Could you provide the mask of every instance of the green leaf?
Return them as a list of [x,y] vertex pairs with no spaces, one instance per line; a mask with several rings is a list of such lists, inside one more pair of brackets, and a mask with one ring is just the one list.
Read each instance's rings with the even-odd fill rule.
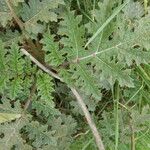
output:
[[14,6],[18,6],[18,4],[24,2],[24,0],[12,0],[12,2]]
[[45,118],[50,117],[51,117],[51,118],[55,116],[60,114],[60,113],[57,109],[53,108],[52,107],[52,102],[47,101],[47,100],[40,99],[38,100],[33,101],[32,108],[35,109],[36,109],[36,111],[37,115],[41,115],[41,114],[45,116],[43,117],[47,117]]
[[[7,70],[7,65],[6,67],[7,62],[5,57],[7,52],[4,48],[4,45],[2,41],[0,39],[0,91],[4,91],[3,90],[6,86],[6,82],[8,81]],[[4,73],[5,71],[5,75]]]
[[73,83],[71,71],[70,73],[68,70],[64,69],[60,69],[59,74],[60,76],[63,80],[69,87],[73,87]]
[[[23,114],[25,115],[21,116],[23,109],[21,108],[21,104],[19,101],[13,102],[8,99],[4,97],[2,97],[0,105],[0,117],[3,117],[3,119],[0,125],[0,135],[2,135],[4,136],[1,136],[0,145],[2,147],[9,150],[13,148],[14,146],[18,148],[19,149],[27,150],[31,150],[31,146],[29,146],[25,140],[24,140],[21,132],[20,131],[27,125],[29,120],[28,120],[30,115]],[[15,119],[17,120],[14,120]]]
[[5,56],[7,51],[5,51],[4,46],[2,41],[0,39],[0,69],[1,71],[5,71],[6,63]]
[[136,2],[130,1],[124,9],[123,9],[125,16],[131,19],[138,19],[144,15],[144,9],[140,3],[141,2]]
[[71,66],[72,68],[71,67],[73,74],[72,78],[76,80],[76,83],[74,83],[89,95],[91,95],[98,99],[101,99],[101,93],[99,89],[100,86],[98,86],[98,82],[97,84],[94,76],[95,75],[91,73],[93,72],[88,71],[90,70],[90,68],[86,68],[84,64],[83,66],[83,63],[79,63],[81,64],[73,65]]
[[48,131],[48,126],[46,125],[40,125],[39,122],[35,121],[32,121],[31,123],[26,126],[26,131],[28,134],[29,138],[32,142],[32,144],[34,147],[39,148],[42,146],[49,144],[55,145],[57,144],[56,142],[56,138],[52,136],[56,133],[55,132],[54,130]]
[[52,118],[49,122],[50,127],[51,125],[51,130],[54,131],[55,131],[54,137],[57,139],[57,145],[55,145],[55,146],[51,144],[47,146],[45,146],[45,150],[52,149],[65,150],[70,149],[70,146],[73,139],[72,136],[72,134],[74,134],[76,130],[76,125],[77,125],[75,121],[71,116],[67,116],[63,114],[58,117],[53,119]]
[[0,23],[4,28],[7,24],[9,20],[10,21],[12,18],[11,12],[10,11],[5,0],[1,0],[0,3]]
[[49,120],[48,125],[42,125],[38,123],[40,122],[34,121],[33,121],[29,124],[26,127],[26,131],[28,134],[29,138],[32,142],[31,144],[35,147],[41,150],[56,149],[62,150],[67,149],[68,149],[71,143],[72,138],[71,136],[74,132],[75,131],[76,123],[74,119],[71,116],[61,115],[59,117],[51,118]]
[[40,70],[37,75],[37,82],[38,96],[43,100],[47,101],[53,109],[55,105],[53,101],[52,102],[53,98],[52,94],[54,91],[52,80],[52,79],[48,74],[42,73]]
[[[101,97],[97,98],[97,99],[87,95],[85,95],[85,91],[81,92],[80,93],[80,94],[82,97],[84,101],[84,102],[87,106],[89,111],[92,113],[95,111],[98,104],[101,100]],[[77,102],[78,101],[71,101],[70,104],[73,108],[72,107],[72,111],[75,115],[79,115],[79,114],[83,116],[84,116],[83,112],[81,108]]]
[[0,39],[3,41],[4,45],[9,46],[7,45],[11,45],[14,41],[14,43],[22,40],[22,38],[19,32],[17,31],[6,30],[6,32],[1,32],[0,35]]
[[142,47],[143,47],[147,50],[149,51],[150,47],[150,11],[149,14],[142,18],[138,21],[138,25],[135,29],[135,36],[134,34],[135,38],[135,43],[137,43]]
[[10,98],[15,99],[22,90],[23,76],[23,71],[25,62],[24,61],[21,57],[22,56],[20,52],[19,53],[19,48],[14,42],[11,46],[10,52],[7,56],[8,62],[8,67],[9,79],[10,79],[12,80],[8,83],[7,88],[9,87],[10,88],[9,93]]
[[43,41],[41,41],[44,46],[43,45],[43,50],[47,51],[46,52],[46,58],[45,58],[48,63],[53,66],[59,66],[64,60],[63,55],[62,57],[60,50],[59,52],[59,47],[58,43],[54,42],[54,37],[51,35],[45,34],[43,39],[41,40]]
[[149,76],[144,69],[140,66],[139,65],[136,69],[136,70],[139,75],[147,85],[150,89],[150,77]]
[[[103,25],[103,24],[113,12],[113,7],[115,7],[115,5],[116,1],[114,0],[115,1],[109,0],[106,0],[102,1],[101,3],[101,0],[98,4],[98,8],[95,9],[91,11],[91,15],[93,15],[95,22],[93,23],[94,22],[89,22],[85,25],[88,30],[88,33],[91,35],[96,32],[99,28],[99,27]],[[114,27],[114,23],[112,20],[103,30],[100,34],[99,36],[95,37],[95,38],[91,44],[92,44],[93,50],[99,49],[100,45],[107,40],[114,30],[115,26]]]
[[8,123],[3,124],[5,125],[0,125],[0,130],[1,128],[0,134],[5,136],[2,139],[1,137],[0,143],[1,147],[2,147],[9,150],[13,148],[14,146],[18,148],[18,149],[27,150],[32,150],[31,146],[27,144],[27,141],[26,143],[24,139],[23,139],[21,134],[20,131],[27,123],[27,119],[20,119],[19,123],[18,121],[13,122],[8,124]]
[[19,46],[17,44],[13,43],[11,46],[10,53],[7,57],[9,61],[8,63],[10,72],[10,76],[12,77],[16,77],[17,76],[22,75],[23,71],[24,61],[21,57],[22,57],[22,54],[20,53]]
[[74,12],[70,12],[69,10],[67,11],[66,11],[63,17],[64,20],[61,23],[60,21],[60,25],[59,32],[58,33],[63,36],[64,35],[68,37],[64,37],[61,39],[61,43],[64,44],[65,47],[63,52],[68,54],[68,57],[67,57],[69,60],[77,58],[82,55],[83,51],[84,52],[83,48],[84,44],[84,38],[85,30],[84,26],[80,26],[81,18],[82,20],[81,16],[79,16],[75,17]]
[[150,52],[146,52],[141,50],[141,49],[136,48],[132,48],[124,49],[124,51],[121,47],[118,51],[118,58],[123,59],[125,60],[128,66],[131,66],[133,63],[134,60],[135,62],[138,66],[143,63],[146,64],[148,64],[150,59]]
[[18,96],[22,91],[23,90],[22,85],[23,82],[22,79],[18,78],[14,79],[9,83],[9,97],[12,99],[14,99],[18,97]]
[[[137,111],[138,110],[133,110],[131,114],[132,119],[133,117],[133,122],[134,128],[135,126],[137,130],[134,132],[139,132],[143,130],[143,132],[146,128],[147,126],[149,129],[150,125],[150,110],[149,112],[150,108],[149,110],[149,105],[147,105],[143,107],[141,112]],[[140,128],[141,127],[143,126],[143,128]]]
[[114,12],[105,22],[100,28],[99,26],[99,28],[96,32],[95,34],[94,32],[94,34],[85,45],[86,48],[98,35],[102,30],[103,32],[103,30],[114,18],[127,4],[129,1],[130,0],[127,0],[124,4],[120,5]]
[[120,85],[122,86],[133,87],[134,87],[133,80],[130,76],[130,74],[131,70],[129,69],[124,70],[124,65],[120,63],[115,63],[114,61],[110,61],[109,57],[108,57],[104,55],[99,56],[101,57],[97,57],[97,59],[94,59],[92,63],[95,68],[97,76],[101,82],[105,81],[109,82],[109,83],[111,86],[112,87],[116,80],[118,80]]
[[149,150],[150,146],[150,141],[149,143],[150,139],[150,135],[149,137],[150,133],[148,132],[146,132],[142,133],[142,132],[138,134],[137,139],[137,143],[136,141],[137,145],[136,143],[136,149],[139,150],[144,149],[145,150]]
[[23,6],[21,10],[21,16],[23,20],[24,22],[25,20],[25,26],[26,30],[30,33],[34,33],[36,34],[43,31],[44,28],[41,23],[38,23],[38,21],[44,22],[47,23],[50,21],[57,21],[57,15],[54,10],[54,9],[58,8],[59,3],[60,4],[64,4],[63,1],[64,0],[50,0],[52,1],[46,0],[41,0],[43,1],[37,0],[31,0],[27,3],[29,4],[23,3]]
[[16,114],[21,114],[22,112],[22,110],[21,105],[19,101],[14,102],[14,107],[12,107],[11,101],[8,99],[4,97],[2,97],[0,107],[0,113]]
[[1,147],[5,148],[4,147],[6,148],[4,149],[12,149],[14,146],[18,148],[18,149],[27,150],[32,150],[32,147],[26,143],[22,137],[22,135],[20,133],[21,128],[23,128],[24,127],[26,123],[25,120],[21,120],[19,124],[16,122],[11,123],[13,124],[6,124],[5,122],[5,125],[0,125],[0,129],[1,129],[0,133],[5,135],[4,136],[1,140],[0,143]]

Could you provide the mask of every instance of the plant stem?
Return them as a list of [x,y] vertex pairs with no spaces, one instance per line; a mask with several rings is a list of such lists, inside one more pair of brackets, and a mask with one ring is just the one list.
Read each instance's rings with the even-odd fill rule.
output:
[[134,129],[132,119],[130,116],[130,123],[131,137],[131,150],[135,150],[135,140]]
[[147,11],[148,4],[148,0],[144,0],[144,4],[145,16],[147,14],[148,10]]
[[99,51],[95,50],[97,51],[89,55],[84,57],[80,57],[77,59],[73,60],[73,62],[79,61],[78,62],[89,58],[94,57],[98,55],[106,52],[111,50],[115,48],[117,48],[121,45],[123,44],[121,43],[120,43],[116,45],[106,49],[102,50],[103,51]]
[[84,144],[84,148],[83,146],[82,150],[87,150],[87,147],[92,143],[94,139],[92,137],[85,146]]
[[[99,150],[105,150],[101,137],[102,136],[100,136],[95,124],[92,119],[90,114],[82,98],[79,94],[75,88],[71,87],[69,87],[76,98],[78,103],[82,110],[85,116],[90,127],[94,137],[95,137],[95,139],[97,146]],[[32,62],[33,62],[41,69],[45,72],[57,79],[58,79],[63,82],[63,79],[58,76],[58,75],[54,73],[49,69],[42,64],[37,60],[30,54],[24,49],[21,49],[22,53],[30,58]]]
[[125,106],[128,105],[131,100],[142,90],[144,86],[143,87],[143,83],[140,87],[133,95],[125,104]]
[[78,7],[82,14],[87,17],[90,21],[94,23],[94,20],[85,12],[83,12],[85,11],[81,9],[83,8],[81,8],[79,0],[76,0],[77,2]]
[[91,128],[97,144],[98,149],[101,150],[105,150],[104,146],[98,131],[95,124],[92,120],[89,112],[83,100],[75,88],[71,88],[72,93],[74,94],[79,104],[83,111],[84,112],[86,113],[84,114],[90,127]]
[[143,68],[139,65],[140,66],[136,67],[136,70],[140,77],[141,77],[148,87],[150,87],[150,77],[149,76]]
[[36,90],[36,76],[34,79],[33,86],[32,84],[30,94],[24,106],[24,113],[28,108],[29,106],[33,96]]
[[10,0],[5,0],[7,5],[10,10],[11,14],[15,20],[16,22],[19,26],[22,31],[24,28],[24,24],[18,17],[14,11],[13,6],[12,8],[12,4]]
[[131,114],[131,110],[128,108],[129,107],[124,105],[120,103],[119,102],[120,106],[121,106],[127,110],[128,115],[130,119],[129,122],[129,126],[131,133],[131,150],[135,150],[135,140],[136,142],[134,130],[133,121]]
[[114,86],[113,94],[114,96],[114,113],[116,122],[115,127],[115,150],[118,150],[119,138],[119,111],[118,110],[119,106],[118,108],[119,102],[119,94],[120,88],[119,90],[119,85],[118,80]]
[[109,18],[105,21],[101,27],[99,27],[99,28],[96,32],[88,41],[85,45],[85,49],[86,48],[100,33],[101,32],[102,32],[105,27],[111,22],[122,9],[128,4],[130,0],[127,0],[124,4],[120,5]]
[[31,59],[32,63],[33,62],[40,68],[45,72],[57,79],[63,82],[63,81],[58,75],[54,73],[49,69],[42,64],[37,60],[30,54],[24,49],[21,49],[22,53]]

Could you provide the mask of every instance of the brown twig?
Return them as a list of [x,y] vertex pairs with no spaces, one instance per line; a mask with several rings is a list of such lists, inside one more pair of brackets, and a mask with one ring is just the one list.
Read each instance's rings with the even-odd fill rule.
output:
[[23,54],[29,57],[32,62],[33,62],[40,68],[45,72],[57,79],[63,82],[63,81],[58,75],[54,73],[49,69],[46,67],[32,56],[29,52],[22,48],[21,50]]
[[97,129],[95,124],[92,120],[89,112],[83,100],[75,88],[71,88],[72,93],[74,94],[80,106],[83,111],[89,125],[95,138],[97,145],[99,149],[100,150],[105,150],[102,140]]
[[24,106],[24,112],[27,110],[29,106],[34,94],[36,90],[36,78],[33,79],[35,79],[32,86],[31,85],[31,89],[30,94]]
[[[102,136],[100,136],[95,124],[91,118],[91,116],[82,98],[79,94],[75,88],[72,87],[70,88],[72,92],[76,98],[78,103],[82,110],[86,118],[88,123],[95,138],[96,143],[99,150],[105,150],[101,137]],[[50,70],[47,68],[37,60],[30,54],[24,49],[21,49],[22,53],[30,58],[32,62],[33,62],[41,69],[45,72],[57,79],[58,79],[63,82],[63,79],[58,76],[58,75],[54,73]]]
[[20,28],[22,31],[24,28],[24,24],[18,17],[14,11],[12,4],[10,0],[5,0],[7,5],[10,10],[10,12],[12,16],[13,17]]

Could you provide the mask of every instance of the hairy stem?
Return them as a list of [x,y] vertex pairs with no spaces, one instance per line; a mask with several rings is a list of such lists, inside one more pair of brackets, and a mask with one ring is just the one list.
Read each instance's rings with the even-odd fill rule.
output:
[[[90,114],[82,98],[79,94],[75,88],[71,87],[70,88],[72,92],[76,98],[78,103],[82,110],[85,116],[90,127],[94,137],[95,137],[95,139],[97,146],[99,150],[105,150],[101,137],[102,136],[100,136],[95,124],[92,119]],[[57,79],[58,79],[63,82],[63,79],[58,76],[58,75],[54,73],[49,69],[42,64],[37,60],[30,54],[24,49],[21,49],[22,53],[30,58],[32,62],[33,62],[41,69],[45,72]]]

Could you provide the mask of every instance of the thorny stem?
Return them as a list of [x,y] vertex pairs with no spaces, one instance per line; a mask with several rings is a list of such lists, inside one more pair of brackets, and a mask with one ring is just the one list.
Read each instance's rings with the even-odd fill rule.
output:
[[24,28],[24,24],[18,17],[14,11],[14,8],[13,10],[11,0],[5,0],[7,5],[10,10],[11,14],[15,20],[16,22],[19,26],[22,31]]
[[[71,87],[70,88],[72,92],[76,98],[78,103],[82,110],[85,116],[90,127],[94,137],[95,137],[95,139],[97,146],[99,150],[105,150],[101,137],[102,136],[100,136],[95,124],[92,119],[90,114],[82,98],[75,88]],[[24,49],[21,49],[22,53],[30,58],[32,62],[33,62],[41,69],[45,72],[54,77],[55,78],[56,78],[63,82],[63,79],[58,76],[58,75],[54,73],[50,70],[47,68],[37,60],[30,54]]]

